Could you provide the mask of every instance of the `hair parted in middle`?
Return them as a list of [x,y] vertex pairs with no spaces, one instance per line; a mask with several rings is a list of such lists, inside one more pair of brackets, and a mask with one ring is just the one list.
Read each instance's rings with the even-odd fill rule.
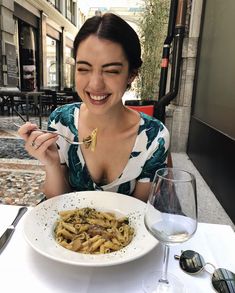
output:
[[118,43],[122,48],[125,54],[129,64],[129,73],[136,73],[142,64],[141,55],[141,47],[139,39],[137,34],[131,26],[124,20],[120,17],[112,13],[107,13],[101,16],[94,16],[86,20],[80,29],[74,41],[74,52],[75,60],[79,44],[91,35],[95,35],[99,38],[109,40],[113,42]]

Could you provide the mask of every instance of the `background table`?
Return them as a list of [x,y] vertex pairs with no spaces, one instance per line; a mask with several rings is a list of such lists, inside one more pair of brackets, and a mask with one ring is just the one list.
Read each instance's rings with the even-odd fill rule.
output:
[[[0,291],[9,293],[18,292],[22,292],[26,293],[33,292],[53,293],[51,292],[63,293],[142,293],[142,281],[145,275],[150,271],[154,269],[161,269],[162,264],[163,248],[159,245],[149,253],[143,257],[129,263],[109,267],[91,268],[68,265],[51,260],[37,253],[26,243],[22,231],[25,214],[22,220],[20,221],[10,242],[0,256]],[[178,262],[174,258],[174,254],[180,254],[181,250],[191,249],[199,252],[204,256],[205,260],[212,263],[217,267],[223,267],[235,272],[235,255],[234,251],[235,243],[235,234],[230,226],[222,225],[206,224],[200,223],[197,231],[193,238],[183,244],[172,247],[170,255],[169,271],[178,276],[186,285],[189,293],[210,293],[215,292],[211,286],[210,275],[204,272],[196,276],[190,276],[180,270]],[[12,221],[16,214],[19,207],[15,206],[0,205],[0,235]]]
[[[23,120],[29,121],[29,108],[30,104],[34,107],[34,111],[38,111],[39,121],[39,126],[41,127],[41,96],[44,92],[41,91],[37,92],[36,91],[32,92],[10,91],[0,91],[1,105],[1,111],[4,115],[4,108],[7,107],[8,109],[8,115],[13,115],[14,112]],[[23,107],[24,104],[25,106],[25,112],[26,118],[24,118],[22,114],[18,111],[18,107]]]

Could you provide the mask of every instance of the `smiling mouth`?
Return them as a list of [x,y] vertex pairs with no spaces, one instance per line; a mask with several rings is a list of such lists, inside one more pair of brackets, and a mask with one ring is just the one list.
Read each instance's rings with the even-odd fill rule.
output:
[[103,95],[95,95],[89,94],[90,99],[95,102],[99,102],[103,101],[109,97],[110,95],[109,94]]

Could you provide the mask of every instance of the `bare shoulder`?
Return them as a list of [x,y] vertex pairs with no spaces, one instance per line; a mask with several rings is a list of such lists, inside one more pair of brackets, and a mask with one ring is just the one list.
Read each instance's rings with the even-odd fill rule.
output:
[[128,108],[126,106],[126,109],[123,121],[124,122],[123,126],[124,126],[126,130],[135,129],[139,127],[141,117],[139,112],[136,111]]

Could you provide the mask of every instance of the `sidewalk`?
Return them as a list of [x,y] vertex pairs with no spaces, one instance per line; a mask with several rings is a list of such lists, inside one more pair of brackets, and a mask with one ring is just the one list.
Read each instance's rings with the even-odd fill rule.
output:
[[[22,123],[18,117],[0,117],[0,199],[0,203],[8,204],[25,205],[35,206],[43,196],[40,188],[44,180],[44,171],[39,162],[30,157],[24,149],[24,142],[17,136],[16,129],[13,122],[21,124]],[[173,165],[191,172],[196,176],[197,184],[198,205],[199,213],[199,222],[222,224],[231,225],[235,230],[235,226],[222,207],[198,171],[185,153],[172,153]],[[47,127],[45,118],[43,124],[43,128]]]
[[198,210],[199,222],[230,225],[235,231],[235,226],[213,193],[194,165],[187,155],[188,154],[182,153],[172,153],[173,161],[173,166],[181,168],[193,173],[196,178],[197,189],[198,205]]
[[[43,194],[40,189],[45,177],[43,169],[39,162],[30,157],[24,149],[24,142],[17,135],[17,129],[13,123],[23,124],[19,117],[11,116],[0,116],[0,187],[0,203],[6,204],[35,206],[40,201],[43,196]],[[31,119],[31,120],[38,124],[38,119]],[[47,126],[44,118],[43,127]]]

